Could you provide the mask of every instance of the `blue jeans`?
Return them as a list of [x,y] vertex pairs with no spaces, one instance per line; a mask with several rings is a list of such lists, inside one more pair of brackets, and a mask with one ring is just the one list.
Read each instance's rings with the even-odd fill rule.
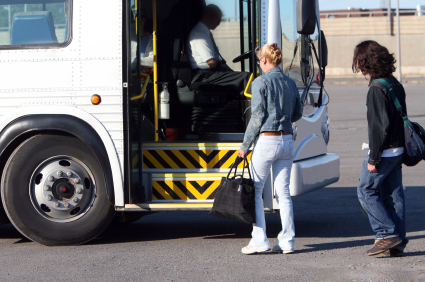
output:
[[363,163],[363,167],[360,180],[357,191],[359,200],[363,208],[367,212],[372,229],[376,233],[375,240],[395,237],[399,236],[403,241],[403,245],[407,244],[405,218],[405,201],[402,180],[402,169],[403,155],[395,157],[385,157],[381,158],[381,162],[377,167],[377,173],[370,173],[367,168],[369,156],[366,157]]
[[272,168],[273,174],[273,180],[276,193],[276,198],[279,205],[282,227],[282,231],[278,234],[277,243],[282,250],[294,250],[294,242],[295,232],[292,202],[289,189],[291,171],[293,160],[293,144],[292,135],[282,135],[278,136],[260,136],[254,147],[250,164],[255,190],[255,202],[256,222],[253,226],[252,239],[248,245],[258,248],[270,248],[270,244],[266,234],[266,227],[264,210],[263,193],[264,185]]

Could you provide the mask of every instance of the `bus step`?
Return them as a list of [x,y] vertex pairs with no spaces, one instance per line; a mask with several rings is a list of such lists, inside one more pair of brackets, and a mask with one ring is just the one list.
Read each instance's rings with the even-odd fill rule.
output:
[[[182,143],[164,144],[158,143],[152,144],[148,143],[143,145],[143,171],[150,173],[181,172],[227,172],[237,157],[237,152],[241,143]],[[138,157],[133,160],[134,167],[137,163]],[[242,164],[239,164],[238,168],[242,168]],[[249,153],[248,159],[251,157]]]
[[134,212],[147,211],[145,212],[156,211],[194,211],[192,210],[201,211],[209,211],[212,207],[213,203],[145,203],[143,204],[127,204],[123,207],[117,207],[117,211]]
[[221,182],[222,178],[227,176],[227,173],[153,173],[151,176],[151,192],[152,198],[147,200],[154,202],[175,201],[184,201],[185,203],[194,202],[213,202],[215,195],[215,193]]

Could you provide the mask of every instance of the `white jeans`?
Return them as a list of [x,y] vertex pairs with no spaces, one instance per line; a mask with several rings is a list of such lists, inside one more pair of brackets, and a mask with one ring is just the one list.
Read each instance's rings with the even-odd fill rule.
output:
[[280,136],[260,136],[254,146],[250,166],[255,188],[255,199],[256,223],[253,225],[252,238],[249,245],[258,248],[270,248],[270,244],[266,234],[266,227],[264,211],[263,194],[264,184],[268,177],[271,168],[273,172],[273,180],[276,193],[276,198],[279,205],[282,225],[282,231],[278,234],[277,243],[282,250],[294,250],[294,245],[295,229],[294,225],[292,201],[290,195],[289,187],[291,170],[293,161],[293,146],[292,135],[282,135]]

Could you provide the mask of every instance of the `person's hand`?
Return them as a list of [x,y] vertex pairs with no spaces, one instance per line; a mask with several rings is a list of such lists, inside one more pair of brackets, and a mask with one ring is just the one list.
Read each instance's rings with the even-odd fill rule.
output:
[[239,149],[237,153],[240,158],[246,158],[244,157],[248,154],[247,153],[240,149]]
[[376,166],[375,165],[371,165],[368,163],[367,167],[368,171],[372,173],[376,173],[377,171]]

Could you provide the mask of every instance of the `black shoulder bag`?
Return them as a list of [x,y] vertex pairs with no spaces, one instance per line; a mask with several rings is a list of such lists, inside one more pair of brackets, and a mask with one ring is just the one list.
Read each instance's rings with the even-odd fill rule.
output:
[[[222,178],[220,186],[218,187],[213,206],[209,214],[220,217],[248,223],[255,223],[255,193],[254,184],[251,175],[247,159],[245,157],[243,166],[242,175],[236,175],[237,167],[241,160],[240,158],[236,158],[235,162],[233,163],[227,176]],[[245,167],[248,169],[249,179],[243,178]],[[233,169],[235,169],[233,177],[229,177]]]

